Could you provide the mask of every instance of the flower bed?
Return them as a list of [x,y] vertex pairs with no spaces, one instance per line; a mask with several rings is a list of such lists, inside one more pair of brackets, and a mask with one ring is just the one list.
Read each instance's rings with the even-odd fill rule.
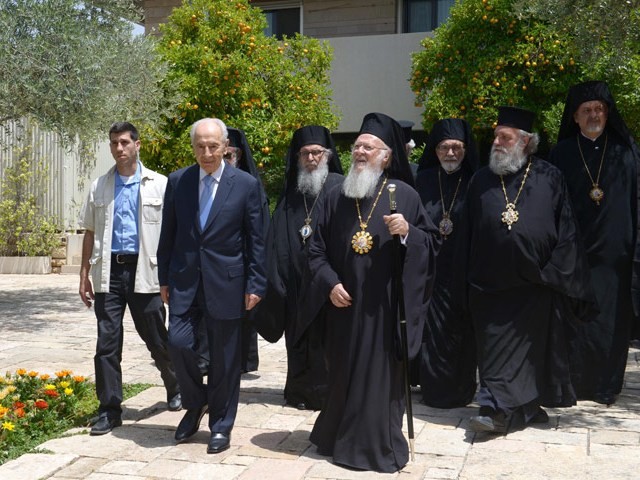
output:
[[97,407],[94,384],[68,370],[56,372],[54,377],[36,372],[19,369],[13,374],[7,372],[5,376],[0,376],[0,464],[25,452],[50,438],[54,437],[74,426],[88,425],[89,420]]

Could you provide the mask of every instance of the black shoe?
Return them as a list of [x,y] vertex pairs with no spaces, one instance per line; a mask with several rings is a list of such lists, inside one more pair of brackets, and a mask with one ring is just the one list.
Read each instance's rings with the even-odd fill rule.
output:
[[506,433],[509,425],[509,418],[502,411],[498,411],[491,415],[483,415],[475,416],[470,418],[470,427],[472,431],[477,432],[502,433]]
[[208,410],[208,405],[205,405],[198,409],[187,410],[183,418],[176,429],[175,438],[178,444],[185,441],[195,434],[199,428],[201,420],[204,415]]
[[597,403],[609,406],[615,403],[617,399],[617,395],[616,394],[606,393],[597,393],[593,395],[593,401]]
[[169,398],[167,402],[169,411],[180,411],[182,408],[181,395],[182,394],[178,393],[173,396]]
[[226,450],[230,447],[230,433],[229,435],[221,433],[212,433],[207,449],[207,454],[214,454],[222,452]]
[[538,407],[538,409],[536,413],[531,419],[528,423],[539,424],[545,424],[549,422],[549,417],[547,413],[542,407]]
[[96,423],[91,427],[90,435],[103,435],[108,433],[112,431],[113,429],[122,425],[122,421],[120,417],[115,417],[111,418],[106,414],[101,414],[98,419]]

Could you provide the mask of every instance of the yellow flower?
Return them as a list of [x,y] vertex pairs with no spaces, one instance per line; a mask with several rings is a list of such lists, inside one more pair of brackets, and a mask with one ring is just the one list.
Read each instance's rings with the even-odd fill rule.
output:
[[64,393],[69,396],[73,394],[73,389],[69,388],[65,388]]
[[12,423],[8,421],[6,421],[2,423],[2,428],[5,430],[12,431],[15,429],[15,425]]
[[27,371],[26,369],[21,369],[23,368],[16,370],[16,374],[20,376],[26,375]]
[[52,384],[47,384],[44,386],[45,390],[56,390],[56,386]]
[[14,385],[10,385],[6,387],[6,390],[8,394],[13,393],[17,390],[17,387]]
[[9,410],[9,408],[0,406],[0,418],[3,418],[5,415]]
[[60,387],[65,388],[66,388],[70,386],[70,382],[68,381],[62,381],[59,383]]

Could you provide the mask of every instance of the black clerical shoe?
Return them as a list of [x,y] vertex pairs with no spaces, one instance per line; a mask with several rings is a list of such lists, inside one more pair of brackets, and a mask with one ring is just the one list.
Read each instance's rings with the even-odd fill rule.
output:
[[180,411],[182,408],[181,395],[182,394],[178,393],[168,398],[167,402],[169,411]]
[[549,422],[549,417],[547,413],[542,407],[538,407],[538,409],[536,413],[531,419],[529,423],[538,424],[545,424]]
[[113,429],[122,425],[122,421],[120,417],[110,417],[105,413],[101,413],[97,421],[92,427],[90,431],[90,435],[103,435],[112,431]]
[[608,393],[597,393],[593,395],[593,401],[597,403],[609,406],[615,403],[617,399],[617,395],[616,394]]
[[187,410],[183,418],[176,429],[175,437],[176,443],[181,443],[187,440],[194,435],[198,431],[201,420],[204,415],[208,410],[208,405],[205,405],[200,408]]
[[230,447],[230,434],[216,433],[212,433],[207,449],[207,454],[214,454],[222,452],[226,450]]

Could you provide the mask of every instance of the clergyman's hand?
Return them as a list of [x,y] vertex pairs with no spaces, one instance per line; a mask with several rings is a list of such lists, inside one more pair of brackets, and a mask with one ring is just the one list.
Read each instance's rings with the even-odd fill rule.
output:
[[388,228],[390,235],[398,235],[404,237],[408,234],[409,230],[409,225],[401,213],[397,213],[390,215],[384,215],[383,219]]
[[330,293],[329,297],[334,306],[341,308],[350,306],[352,302],[352,298],[344,288],[342,284],[340,283],[334,286]]

